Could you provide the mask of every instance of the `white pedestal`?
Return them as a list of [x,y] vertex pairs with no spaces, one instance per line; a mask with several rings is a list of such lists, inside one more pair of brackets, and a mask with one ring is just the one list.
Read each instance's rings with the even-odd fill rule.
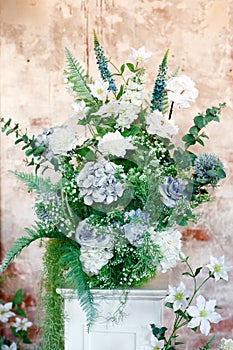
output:
[[112,316],[119,306],[119,297],[123,296],[122,291],[110,290],[93,290],[94,301],[98,306],[100,316],[93,325],[89,333],[87,331],[85,315],[80,305],[77,297],[72,290],[63,289],[58,291],[64,298],[65,324],[65,350],[142,350],[150,338],[151,334],[150,324],[153,323],[157,326],[162,326],[162,301],[166,294],[167,290],[153,290],[137,289],[128,291],[127,301],[123,311],[125,315],[121,321],[117,324],[113,323],[107,319]]

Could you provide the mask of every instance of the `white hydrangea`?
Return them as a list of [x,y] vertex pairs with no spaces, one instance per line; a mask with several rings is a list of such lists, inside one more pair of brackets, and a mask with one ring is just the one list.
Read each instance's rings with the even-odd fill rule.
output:
[[105,249],[100,249],[96,247],[81,247],[80,252],[80,260],[82,263],[83,267],[83,271],[90,276],[95,275],[97,275],[103,266],[107,264],[109,260],[113,257],[113,252],[112,254],[111,250]]
[[49,138],[49,148],[54,155],[58,156],[65,155],[70,151],[74,149],[77,145],[78,139],[77,135],[67,126],[63,125],[65,126],[55,127],[53,133],[48,136]]
[[135,105],[140,106],[141,106],[143,98],[143,85],[145,82],[144,76],[136,76],[134,73],[128,80],[128,84],[126,85],[125,90],[123,94],[120,99],[121,102],[129,102]]
[[130,128],[131,124],[138,118],[138,115],[140,111],[140,106],[135,105],[131,103],[125,102],[121,102],[119,106],[119,109],[117,119],[117,126],[124,128]]
[[126,153],[127,150],[134,149],[134,146],[130,143],[130,138],[124,137],[123,138],[122,134],[118,131],[113,132],[115,133],[109,132],[103,136],[103,138],[99,141],[98,148],[100,152],[104,155],[110,154],[114,156],[120,157],[124,157]]
[[177,134],[179,129],[178,126],[175,125],[173,120],[169,120],[167,116],[163,115],[161,111],[156,110],[149,114],[148,114],[146,118],[147,130],[148,133],[153,135],[157,135],[161,137],[170,139],[172,136]]
[[123,195],[124,190],[120,180],[115,177],[115,174],[118,167],[114,163],[106,161],[101,161],[97,162],[89,162],[85,164],[85,165],[76,178],[77,183],[79,187],[81,197],[84,197],[84,203],[87,205],[92,205],[93,203],[97,203],[110,204],[116,200]]
[[161,254],[163,256],[159,263],[159,265],[158,266],[156,261],[157,269],[163,271],[161,272],[166,272],[167,270],[176,266],[179,261],[180,263],[180,254],[182,254],[181,250],[182,246],[181,239],[181,233],[175,228],[169,228],[168,230],[162,231],[150,232],[152,241],[159,246]]
[[120,105],[119,102],[117,102],[113,101],[115,102],[110,102],[102,105],[96,113],[92,113],[92,115],[97,115],[101,117],[101,118],[105,118],[110,117],[113,115],[118,115],[120,109]]

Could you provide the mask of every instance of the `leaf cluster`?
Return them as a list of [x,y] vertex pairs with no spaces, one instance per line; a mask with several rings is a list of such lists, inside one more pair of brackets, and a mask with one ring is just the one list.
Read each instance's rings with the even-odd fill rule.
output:
[[194,124],[191,128],[190,126],[189,132],[185,135],[184,135],[182,139],[185,143],[185,149],[187,149],[192,145],[196,145],[194,144],[198,143],[203,146],[204,146],[204,140],[202,139],[208,139],[209,138],[203,130],[209,123],[213,121],[218,122],[220,121],[219,116],[221,112],[222,108],[223,108],[227,105],[224,103],[220,104],[219,103],[219,107],[216,107],[208,108],[204,114],[199,113],[194,119]]

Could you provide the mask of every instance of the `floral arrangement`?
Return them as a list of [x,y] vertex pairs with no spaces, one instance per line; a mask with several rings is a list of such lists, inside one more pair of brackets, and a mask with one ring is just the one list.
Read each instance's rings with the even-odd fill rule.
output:
[[[211,328],[211,323],[217,323],[222,320],[221,315],[215,309],[219,308],[216,304],[216,300],[206,300],[204,296],[201,294],[201,290],[212,278],[217,282],[222,279],[223,280],[228,281],[228,273],[233,267],[225,265],[224,255],[218,258],[211,256],[209,264],[193,269],[189,262],[189,257],[183,257],[182,262],[188,270],[182,273],[182,277],[191,278],[192,283],[188,282],[188,289],[185,285],[183,281],[182,281],[176,286],[169,285],[168,295],[165,299],[165,306],[172,310],[174,314],[174,321],[169,335],[167,337],[168,327],[161,327],[161,328],[154,324],[149,325],[152,332],[150,340],[148,336],[147,344],[143,347],[143,350],[150,350],[154,349],[159,350],[173,350],[178,348],[178,345],[184,344],[179,337],[179,330],[186,326],[196,332],[198,328],[203,335],[208,336]],[[222,338],[218,345],[218,350],[229,350],[233,349],[233,340],[231,339]],[[206,350],[211,349],[215,339],[215,334],[206,343],[204,346],[199,348],[199,350]],[[205,276],[201,278],[200,277],[201,272]],[[196,305],[193,305],[195,301]]]
[[[205,113],[196,115],[188,132],[182,137],[183,147],[176,145],[178,128],[173,118],[174,111],[178,112],[180,108],[188,108],[198,96],[198,91],[193,81],[187,75],[178,75],[178,69],[168,74],[167,62],[168,50],[164,56],[156,74],[153,89],[147,99],[143,94],[146,77],[144,64],[152,55],[142,47],[138,50],[132,49],[131,58],[133,62],[122,64],[119,70],[105,54],[94,32],[94,50],[101,78],[94,81],[86,75],[79,62],[66,49],[67,65],[64,76],[66,87],[75,100],[72,104],[73,114],[69,121],[60,126],[54,126],[31,137],[10,120],[0,119],[3,125],[2,129],[7,135],[15,133],[16,139],[15,144],[21,144],[25,152],[27,165],[35,167],[35,172],[30,174],[17,171],[13,173],[28,186],[28,190],[37,193],[34,207],[37,218],[34,227],[26,229],[28,235],[17,240],[7,253],[2,263],[1,270],[5,269],[18,254],[33,241],[44,238],[54,239],[62,243],[59,264],[63,272],[66,285],[77,290],[80,301],[87,315],[87,322],[90,327],[96,317],[96,311],[91,292],[92,288],[116,288],[125,289],[141,285],[155,277],[157,269],[164,272],[176,266],[182,259],[182,247],[180,226],[186,226],[189,220],[196,221],[195,208],[202,203],[210,200],[210,191],[225,175],[222,163],[215,154],[204,153],[197,155],[189,149],[198,142],[201,146],[208,137],[204,131],[205,127],[212,121],[219,122],[219,116],[224,104],[207,109]],[[50,174],[54,172],[60,176],[58,180],[44,176],[46,171]]]
[[[23,300],[23,296],[22,289],[18,289],[14,296],[10,301],[0,300],[0,327],[1,331],[0,340],[0,350],[14,350],[21,349],[23,344],[33,344],[29,337],[28,332],[29,328],[33,325],[31,321],[28,320],[27,315],[22,307]],[[8,327],[9,327],[13,336],[15,341],[8,339],[1,334]]]

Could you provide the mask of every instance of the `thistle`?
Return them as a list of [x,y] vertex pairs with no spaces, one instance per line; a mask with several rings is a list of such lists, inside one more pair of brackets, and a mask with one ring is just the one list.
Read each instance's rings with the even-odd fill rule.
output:
[[100,72],[102,80],[105,81],[107,81],[109,84],[108,90],[111,91],[115,92],[116,94],[117,90],[115,83],[109,70],[107,60],[104,54],[104,52],[98,41],[97,36],[95,30],[94,33],[94,50],[96,57],[98,68]]

